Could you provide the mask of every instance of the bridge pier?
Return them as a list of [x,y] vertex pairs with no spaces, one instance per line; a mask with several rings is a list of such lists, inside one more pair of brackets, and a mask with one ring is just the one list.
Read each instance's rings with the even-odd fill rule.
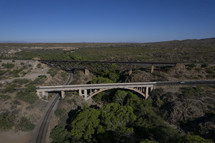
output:
[[146,91],[145,96],[146,100],[149,96],[149,87],[146,87]]
[[64,99],[66,95],[65,96],[65,91],[61,91],[61,98]]
[[87,99],[87,95],[88,97],[87,90],[88,89],[81,90],[83,89],[79,89],[79,96],[83,97],[86,101]]
[[128,73],[129,77],[132,73],[132,69],[130,69]]
[[90,73],[91,72],[87,69],[84,69],[84,71],[85,75],[89,75]]
[[151,73],[155,72],[154,71],[155,66],[153,64],[151,67]]
[[48,99],[48,92],[44,91],[37,91],[37,95],[39,98],[40,99],[44,98]]

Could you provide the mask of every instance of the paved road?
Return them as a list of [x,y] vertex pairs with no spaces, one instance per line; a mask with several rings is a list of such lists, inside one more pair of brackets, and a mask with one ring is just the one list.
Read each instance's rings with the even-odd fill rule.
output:
[[164,86],[179,85],[185,85],[183,86],[188,85],[215,85],[215,80],[198,80],[194,81],[184,81],[170,82],[156,82],[155,86]]

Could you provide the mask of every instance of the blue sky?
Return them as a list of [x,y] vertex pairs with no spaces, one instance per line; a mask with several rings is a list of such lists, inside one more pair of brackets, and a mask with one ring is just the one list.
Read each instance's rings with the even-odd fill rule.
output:
[[211,37],[215,37],[215,0],[0,0],[0,41],[7,41],[42,42],[147,42],[172,40],[193,39],[198,39]]

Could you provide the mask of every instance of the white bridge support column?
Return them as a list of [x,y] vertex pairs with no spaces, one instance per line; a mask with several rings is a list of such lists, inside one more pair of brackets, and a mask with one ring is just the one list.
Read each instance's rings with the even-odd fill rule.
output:
[[149,87],[147,85],[146,90],[145,96],[147,96],[145,98],[147,99],[149,96]]
[[62,90],[61,93],[61,98],[64,99],[65,97],[65,91]]
[[[79,89],[79,96],[83,97],[86,101],[88,97],[87,90],[88,89],[81,90],[83,89]],[[83,92],[84,92],[84,93],[83,94]]]

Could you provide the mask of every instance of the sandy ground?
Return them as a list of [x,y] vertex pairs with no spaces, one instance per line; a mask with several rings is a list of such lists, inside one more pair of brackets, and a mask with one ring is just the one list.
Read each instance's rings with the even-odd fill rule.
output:
[[18,131],[20,132],[10,131],[0,131],[0,143],[29,143],[32,135],[32,132],[24,132]]

